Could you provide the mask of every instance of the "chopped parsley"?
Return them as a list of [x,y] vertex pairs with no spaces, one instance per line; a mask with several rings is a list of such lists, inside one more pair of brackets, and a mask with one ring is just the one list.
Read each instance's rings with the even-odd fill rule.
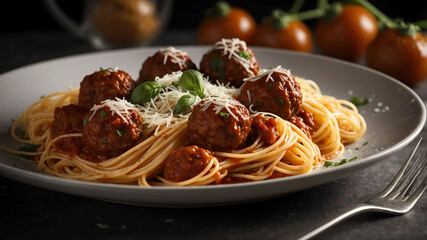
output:
[[74,118],[70,118],[69,121],[71,124],[74,120]]
[[219,55],[215,55],[214,58],[209,61],[209,67],[213,70],[217,71],[222,69],[225,68],[226,65],[225,64],[218,56]]
[[228,118],[229,116],[229,114],[227,113],[222,112],[219,114],[223,117]]
[[88,120],[86,119],[88,118],[83,118],[83,126],[85,126],[86,125]]
[[354,157],[350,159],[343,159],[337,162],[332,162],[328,161],[324,162],[324,166],[326,167],[333,166],[339,166],[344,164],[348,162],[350,162],[357,159],[359,157]]
[[104,144],[108,144],[109,143],[108,140],[104,139],[102,139],[102,141]]
[[273,87],[271,83],[268,84],[268,89],[271,90],[272,88]]
[[[19,148],[18,147],[18,151],[29,152],[36,152],[37,150],[41,145],[37,144],[39,145],[25,143],[24,145]],[[21,155],[17,155],[19,156],[27,159],[31,159],[31,157],[29,156]]]
[[283,105],[284,104],[284,100],[283,99],[279,99],[278,102],[279,106]]
[[348,100],[351,102],[357,107],[363,105],[367,104],[373,100],[370,98],[364,98],[352,97]]
[[103,71],[109,74],[111,73],[108,71],[108,70],[101,67],[100,66],[100,71]]
[[224,78],[225,76],[224,72],[222,70],[218,70],[218,77],[220,78]]
[[105,111],[101,111],[100,113],[101,119],[104,119],[106,115]]
[[242,50],[240,50],[239,53],[239,55],[246,59],[247,60],[249,60],[251,57],[251,55]]
[[122,136],[122,132],[119,130],[116,131],[119,136],[121,137]]

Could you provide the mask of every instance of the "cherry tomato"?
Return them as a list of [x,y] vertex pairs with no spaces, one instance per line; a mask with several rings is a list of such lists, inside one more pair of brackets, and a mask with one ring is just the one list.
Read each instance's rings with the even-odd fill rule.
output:
[[414,35],[416,36],[406,36],[393,29],[388,29],[379,33],[367,50],[366,57],[367,65],[370,67],[387,74],[401,81],[409,86],[413,86],[418,82],[425,80],[427,76],[427,40],[419,32]]
[[316,26],[315,33],[316,43],[323,54],[334,57],[350,61],[355,61],[361,58],[364,54],[367,48],[376,36],[378,29],[377,19],[367,10],[363,7],[359,5],[350,4],[342,6],[342,11],[337,18],[329,22],[325,19],[321,19]]
[[312,52],[312,36],[310,31],[308,27],[303,22],[299,21],[291,21],[286,27],[279,29],[274,28],[272,24],[268,22],[262,24],[258,27],[256,35],[255,35],[252,43],[255,45],[293,50],[303,52]]
[[228,14],[222,17],[218,16],[211,16],[207,17],[203,20],[199,26],[197,33],[198,41],[201,44],[213,44],[222,39],[223,38],[238,38],[243,41],[250,42],[256,30],[256,23],[253,17],[246,11],[240,8],[234,7],[230,7]]

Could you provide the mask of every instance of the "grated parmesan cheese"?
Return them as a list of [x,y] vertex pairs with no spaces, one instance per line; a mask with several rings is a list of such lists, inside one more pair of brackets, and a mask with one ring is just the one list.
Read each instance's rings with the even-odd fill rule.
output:
[[166,48],[164,48],[159,50],[160,53],[164,55],[164,59],[163,64],[165,65],[167,61],[168,58],[171,58],[171,62],[175,63],[179,65],[180,69],[183,69],[186,65],[186,59],[187,53],[183,51],[173,48],[175,47],[170,46]]
[[123,115],[129,115],[129,111],[132,110],[138,110],[135,105],[131,103],[124,99],[115,98],[114,100],[109,99],[107,100],[102,101],[100,105],[94,105],[91,110],[92,111],[93,111],[91,116],[90,116],[89,120],[91,120],[97,111],[98,110],[104,107],[108,107],[111,111],[112,115],[116,114],[120,117],[127,123],[129,123],[128,122],[127,118]]
[[273,73],[275,72],[284,74],[288,76],[288,78],[292,79],[293,78],[291,74],[290,70],[285,69],[283,68],[279,65],[277,67],[265,70],[260,71],[260,72],[258,75],[243,79],[243,81],[257,81],[257,80],[266,76],[267,76],[266,81],[267,83],[270,79],[273,83],[274,81],[274,80],[272,76]]
[[[135,105],[142,116],[147,127],[156,127],[155,135],[161,126],[169,126],[172,124],[187,120],[191,113],[182,113],[177,115],[173,112],[175,105],[181,97],[191,93],[188,91],[183,89],[174,83],[178,83],[182,74],[181,70],[161,77],[156,77],[155,81],[159,83],[164,87],[158,95],[149,102],[141,105]],[[238,95],[239,89],[227,87],[223,85],[215,85],[209,82],[207,78],[204,77],[204,95],[207,97],[203,100],[210,98],[211,95],[221,99],[233,97]],[[198,95],[193,106],[199,103],[202,100]]]
[[234,58],[233,59],[238,62],[244,67],[246,71],[251,74],[255,74],[250,70],[250,68],[254,68],[253,64],[247,59],[240,55],[240,47],[244,51],[246,52],[248,48],[247,47],[246,42],[243,41],[237,38],[233,38],[231,39],[223,39],[220,41],[216,42],[212,49],[215,50],[223,50],[223,55],[228,55],[229,60],[230,59]]

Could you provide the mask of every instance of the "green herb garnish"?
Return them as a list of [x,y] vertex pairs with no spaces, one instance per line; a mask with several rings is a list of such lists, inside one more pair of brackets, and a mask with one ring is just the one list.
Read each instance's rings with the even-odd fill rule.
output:
[[116,131],[119,136],[121,137],[122,135],[121,131],[119,130]]
[[229,117],[229,114],[227,113],[222,112],[221,111],[220,116],[227,118]]
[[219,55],[215,55],[214,58],[212,58],[209,62],[209,67],[213,70],[218,71],[226,67],[225,63],[217,56]]
[[88,118],[83,118],[83,126],[85,126],[86,125],[88,120],[86,119]]
[[105,111],[101,111],[100,113],[101,119],[104,119],[106,115]]
[[218,78],[224,78],[225,76],[224,72],[222,70],[218,70]]
[[108,140],[104,139],[100,140],[105,144],[108,144],[109,143]]
[[284,100],[283,99],[279,99],[278,102],[279,106],[283,105],[284,104]]
[[179,99],[174,108],[174,113],[177,114],[178,114],[188,109],[193,105],[196,100],[196,96],[188,94],[186,95],[184,95]]
[[326,167],[333,166],[339,166],[344,164],[348,162],[350,162],[357,159],[359,157],[354,157],[350,159],[343,159],[337,162],[332,162],[328,161],[324,162],[324,166]]
[[357,107],[362,105],[369,104],[367,103],[371,102],[371,98],[364,98],[352,97],[348,100],[351,102]]
[[74,118],[70,118],[69,121],[69,123],[72,123],[74,120]]
[[179,82],[173,82],[170,84],[174,87],[178,88],[179,86]]
[[[36,152],[37,150],[41,145],[37,144],[38,145],[26,143],[24,145],[19,148],[18,147],[18,151],[29,152]],[[18,155],[18,156],[28,159],[32,159],[31,156],[22,155]]]
[[137,86],[133,91],[130,98],[131,103],[136,104],[142,104],[148,102],[153,98],[159,94],[163,88],[163,87],[160,83],[153,81],[147,81]]
[[100,66],[100,71],[103,71],[109,74],[110,74],[110,70],[109,72],[108,70],[101,67]]
[[273,87],[271,83],[268,84],[268,89],[271,90],[272,88]]
[[251,55],[242,50],[240,50],[239,53],[239,55],[246,59],[247,60],[249,60],[251,57]]
[[203,74],[198,71],[193,69],[189,69],[185,71],[184,71],[181,76],[179,80],[179,83],[182,88],[189,91],[193,94],[197,95],[202,98],[204,97],[204,87]]

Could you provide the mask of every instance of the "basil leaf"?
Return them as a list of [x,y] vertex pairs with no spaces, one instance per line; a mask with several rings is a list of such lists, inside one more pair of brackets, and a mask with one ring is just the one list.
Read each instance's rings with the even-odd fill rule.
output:
[[153,81],[147,81],[137,86],[133,91],[130,97],[130,102],[134,104],[142,104],[148,102],[153,98],[159,94],[163,88],[163,87],[160,83]]
[[203,75],[198,71],[193,69],[189,69],[185,71],[184,71],[179,80],[179,83],[182,88],[191,92],[194,93],[202,98],[204,97],[204,86]]
[[176,104],[174,108],[174,113],[177,114],[178,114],[188,109],[193,105],[196,100],[196,96],[187,94],[181,97]]

